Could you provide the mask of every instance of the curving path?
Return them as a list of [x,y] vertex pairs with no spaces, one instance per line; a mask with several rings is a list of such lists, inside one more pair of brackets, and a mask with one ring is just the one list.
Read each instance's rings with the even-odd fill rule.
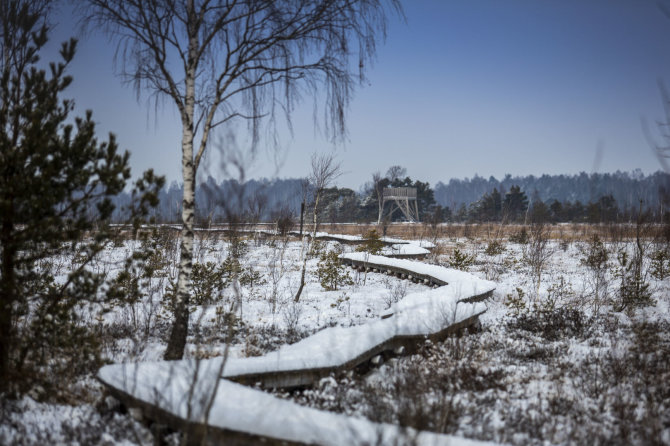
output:
[[287,388],[313,384],[325,376],[378,362],[385,355],[402,353],[405,348],[412,348],[426,339],[440,340],[465,327],[475,324],[487,307],[481,301],[493,292],[495,284],[466,273],[419,262],[357,253],[342,254],[343,261],[351,266],[368,271],[399,275],[410,280],[420,281],[435,288],[409,295],[389,309],[379,320],[361,326],[328,328],[298,342],[261,357],[248,358],[196,360],[109,365],[100,369],[97,378],[129,407],[137,407],[150,419],[189,432],[194,442],[205,436],[214,443],[243,444],[262,442],[289,444],[384,444],[408,435],[419,444],[438,444],[467,445],[480,443],[455,437],[411,430],[304,407],[243,385]]
[[[388,237],[384,237],[379,240],[384,246],[382,253],[384,256],[396,258],[413,258],[418,259],[423,258],[428,255],[435,246],[432,242],[424,240],[419,241],[398,239]],[[334,234],[322,232],[317,232],[315,238],[320,240],[333,241],[349,245],[359,245],[366,241],[365,237],[358,235]],[[299,232],[291,231],[290,235],[299,236]],[[305,233],[305,236],[312,238],[312,233]]]

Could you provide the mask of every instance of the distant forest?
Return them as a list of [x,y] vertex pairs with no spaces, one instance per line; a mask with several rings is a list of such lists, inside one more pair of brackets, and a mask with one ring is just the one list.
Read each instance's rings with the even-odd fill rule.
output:
[[434,188],[435,199],[438,204],[456,210],[464,206],[468,207],[479,200],[484,194],[492,192],[495,187],[503,196],[513,186],[519,186],[530,198],[537,197],[545,203],[556,200],[560,202],[580,202],[584,204],[598,201],[601,197],[611,195],[620,209],[638,208],[641,198],[646,209],[660,205],[661,196],[670,190],[670,176],[660,171],[646,176],[639,169],[632,172],[598,173],[588,174],[584,172],[574,175],[512,176],[508,174],[501,181],[492,176],[487,179],[476,175],[471,179],[452,179],[447,183],[438,182]]
[[[568,175],[516,176],[507,175],[501,180],[491,177],[487,179],[477,175],[472,178],[452,179],[447,183],[439,182],[432,188],[429,183],[407,177],[386,182],[390,185],[418,187],[419,212],[422,220],[457,221],[520,221],[527,217],[528,211],[537,208],[553,221],[627,221],[635,216],[640,206],[656,218],[667,214],[670,207],[670,174],[659,172],[647,175],[637,170],[632,172],[601,173]],[[304,196],[309,209],[311,194],[303,179],[250,180],[242,184],[234,180],[216,182],[212,177],[198,185],[196,196],[198,222],[224,222],[232,216],[252,222],[269,222],[288,215],[296,219]],[[371,182],[357,190],[334,187],[326,190],[320,209],[321,222],[369,222],[377,220],[377,197]],[[178,222],[181,209],[181,185],[174,182],[160,192],[160,205],[156,208],[154,216],[158,222]],[[127,216],[122,207],[130,202],[130,196],[125,193],[116,197],[117,210],[114,216],[114,221],[123,221]],[[403,216],[396,212],[392,219],[399,222]]]

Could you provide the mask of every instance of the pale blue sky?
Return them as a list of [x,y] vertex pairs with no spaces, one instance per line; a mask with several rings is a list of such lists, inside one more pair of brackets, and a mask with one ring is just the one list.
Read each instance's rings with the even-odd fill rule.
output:
[[[251,176],[301,177],[307,174],[311,152],[335,150],[345,172],[338,184],[358,189],[376,169],[384,172],[393,163],[407,167],[409,176],[431,183],[478,175],[502,177],[505,173],[538,175],[591,171],[599,143],[603,149],[602,161],[597,167],[600,172],[640,168],[647,173],[658,169],[658,163],[643,136],[641,118],[656,120],[663,114],[656,81],[663,79],[670,84],[670,23],[653,0],[404,0],[407,24],[392,17],[386,44],[379,49],[377,62],[368,74],[369,84],[357,91],[349,113],[349,135],[347,143],[335,148],[313,128],[310,98],[294,115],[294,138],[284,137],[283,162],[277,172],[273,154],[261,150]],[[180,125],[173,107],[169,102],[156,114],[144,96],[138,101],[131,87],[123,86],[113,72],[113,47],[103,35],[94,34],[83,37],[70,72],[75,80],[67,95],[76,101],[79,112],[91,108],[102,132],[114,131],[122,147],[132,152],[131,163],[136,174],[149,167],[180,182]],[[78,32],[69,9],[64,6],[54,17],[57,22],[45,60],[52,60],[57,43]],[[221,177],[216,161],[201,173]]]

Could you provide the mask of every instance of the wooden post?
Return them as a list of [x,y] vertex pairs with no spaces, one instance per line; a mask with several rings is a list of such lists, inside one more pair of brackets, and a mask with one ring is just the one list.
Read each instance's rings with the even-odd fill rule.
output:
[[302,237],[303,231],[304,215],[305,207],[305,203],[304,200],[301,204],[300,221],[300,237]]

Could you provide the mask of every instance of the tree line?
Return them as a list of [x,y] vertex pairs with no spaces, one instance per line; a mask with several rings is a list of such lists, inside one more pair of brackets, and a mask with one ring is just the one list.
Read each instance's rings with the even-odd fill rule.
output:
[[601,197],[611,195],[621,209],[637,208],[640,199],[644,200],[645,206],[650,207],[657,205],[666,197],[670,184],[668,175],[660,171],[647,175],[637,169],[630,172],[598,173],[590,173],[583,172],[573,175],[540,175],[514,176],[507,174],[500,180],[492,176],[487,179],[478,175],[471,178],[451,179],[447,183],[439,182],[435,185],[435,198],[438,204],[458,211],[462,206],[468,207],[479,200],[487,193],[491,193],[496,188],[503,196],[514,186],[518,186],[530,196],[536,194],[544,203],[554,201],[575,203],[580,202],[584,204],[598,201]]
[[[319,212],[319,221],[330,223],[359,222],[369,223],[377,220],[380,203],[379,198],[380,191],[387,187],[416,187],[420,219],[444,222],[523,222],[528,220],[531,210],[551,222],[585,222],[594,223],[635,220],[641,201],[643,209],[660,218],[666,214],[670,200],[670,175],[661,172],[645,175],[638,171],[595,174],[526,176],[514,177],[507,175],[501,181],[491,177],[487,180],[477,176],[471,179],[453,179],[446,183],[438,182],[434,188],[427,182],[411,178],[401,166],[392,166],[384,177],[378,174],[357,190],[345,187],[331,186],[323,190]],[[199,223],[224,223],[232,215],[247,222],[272,222],[290,214],[295,218],[299,217],[305,180],[300,178],[278,179],[254,179],[243,182],[230,179],[218,182],[210,176],[196,190],[196,216]],[[153,212],[157,222],[178,222],[181,214],[182,186],[175,182],[159,191],[159,204]],[[123,221],[128,218],[123,212],[132,198],[127,192],[116,196],[114,220]],[[403,216],[398,211],[391,216],[390,221],[403,221]],[[307,198],[307,210],[311,212],[312,202]]]

